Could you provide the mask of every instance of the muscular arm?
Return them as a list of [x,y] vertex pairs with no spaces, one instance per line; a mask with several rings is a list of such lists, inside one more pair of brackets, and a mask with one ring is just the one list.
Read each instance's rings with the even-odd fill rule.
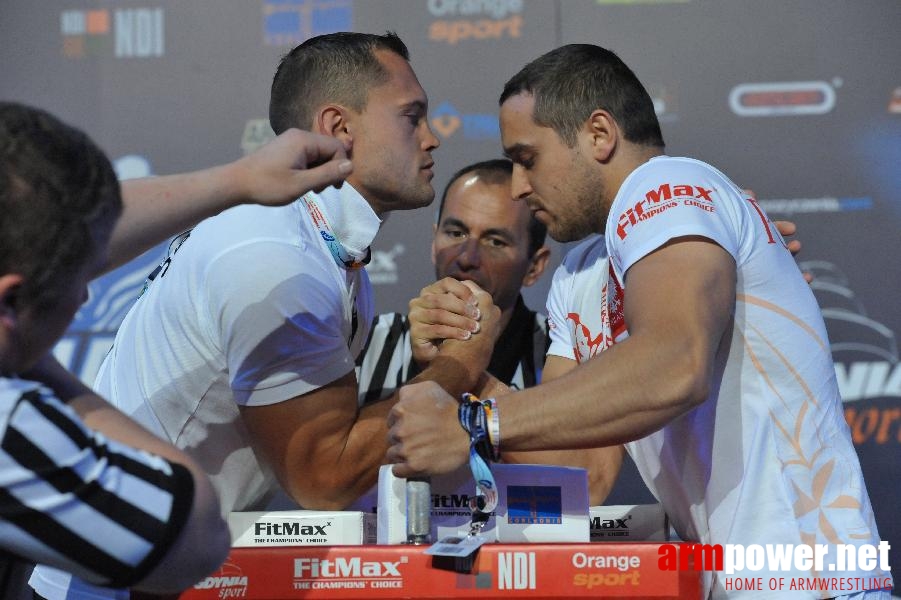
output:
[[[553,381],[499,398],[503,451],[587,448],[620,444],[650,434],[706,400],[716,353],[728,328],[735,299],[735,264],[728,252],[707,240],[680,237],[641,259],[628,270],[625,315],[630,337]],[[422,472],[444,472],[465,463],[468,441],[456,423],[450,403],[436,390],[425,387],[401,389],[401,400],[389,417],[396,442],[388,452],[399,477]],[[430,419],[440,423],[440,431],[421,432],[418,419],[427,410],[434,410]]]
[[[599,505],[603,503],[613,486],[621,468],[624,450],[620,444],[613,446],[579,450],[512,451],[503,453],[504,462],[531,464],[541,464],[562,465],[586,468],[588,476],[590,505]],[[568,373],[578,365],[575,360],[549,354],[546,360],[542,376],[542,382],[549,382]]]
[[257,203],[269,205],[286,204],[312,189],[320,189],[343,180],[350,171],[343,145],[335,139],[293,129],[285,132],[252,154],[225,165],[184,174],[130,180],[122,183],[123,211],[115,226],[109,246],[109,259],[101,271],[108,271],[129,261],[163,240],[191,227],[203,219],[242,203]]
[[[508,398],[511,409],[505,415],[506,438],[510,447],[521,449],[540,448],[577,448],[589,445],[606,445],[639,439],[659,429],[675,418],[694,408],[706,399],[716,352],[729,325],[735,298],[735,267],[733,259],[725,250],[708,241],[682,238],[671,242],[636,263],[627,273],[627,291],[625,295],[625,318],[630,334],[628,338],[553,382]],[[567,410],[550,411],[539,405],[532,411],[529,402],[539,395],[562,398]]]
[[[328,385],[293,399],[267,406],[243,407],[241,413],[258,449],[263,452],[283,487],[293,499],[306,508],[326,510],[343,509],[375,484],[388,447],[386,416],[398,397],[397,393],[383,400],[358,407],[357,381],[351,372]],[[493,306],[482,311],[482,332],[473,336],[470,342],[449,341],[426,369],[415,378],[414,382],[433,381],[457,396],[482,385],[483,372],[490,359],[499,312]]]

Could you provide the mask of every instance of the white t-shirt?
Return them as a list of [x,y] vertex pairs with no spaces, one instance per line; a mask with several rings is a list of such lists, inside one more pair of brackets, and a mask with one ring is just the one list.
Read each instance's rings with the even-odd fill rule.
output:
[[[350,270],[338,266],[302,199],[283,207],[240,206],[201,222],[179,246],[176,240],[166,261],[124,319],[111,350],[101,366],[94,388],[121,410],[191,455],[210,477],[218,493],[223,512],[261,509],[279,485],[264,460],[255,453],[237,407],[267,405],[288,400],[329,384],[353,370],[355,358],[366,339],[374,312],[370,285],[364,269]],[[341,189],[329,188],[313,198],[346,250],[355,256],[364,255],[381,223],[366,201],[346,182]],[[38,592],[52,600],[57,598],[46,589]]]
[[[715,376],[708,401],[653,434],[625,445],[649,489],[662,502],[681,538],[713,544],[879,544],[879,538],[858,460],[843,413],[824,324],[813,295],[773,225],[739,188],[711,166],[692,159],[657,157],[635,170],[624,182],[611,207],[605,238],[593,238],[572,249],[555,274],[548,303],[552,341],[550,353],[583,362],[628,335],[622,309],[627,288],[624,275],[634,263],[673,238],[691,235],[709,238],[733,255],[737,269],[737,289],[730,349],[716,357]],[[715,598],[726,594],[721,573],[705,581]],[[818,575],[868,578],[888,576],[880,571],[856,571]],[[777,572],[780,577],[811,577],[815,572]],[[825,562],[836,559],[833,548]]]

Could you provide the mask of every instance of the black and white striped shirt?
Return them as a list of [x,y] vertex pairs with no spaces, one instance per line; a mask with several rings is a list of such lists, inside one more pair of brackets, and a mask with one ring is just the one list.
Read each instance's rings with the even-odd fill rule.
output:
[[[410,344],[409,325],[406,315],[398,313],[387,313],[376,316],[369,337],[357,361],[358,397],[360,405],[387,397],[421,371],[413,360]],[[498,339],[487,371],[512,388],[519,389],[533,386],[540,382],[548,342],[546,317],[540,314],[529,310],[519,296],[510,321]]]
[[174,542],[191,509],[194,491],[193,480],[187,469],[156,456],[127,447],[85,427],[75,413],[39,384],[15,378],[0,377],[0,549],[30,561],[55,566],[91,582],[112,587],[126,587],[139,581],[156,566]]

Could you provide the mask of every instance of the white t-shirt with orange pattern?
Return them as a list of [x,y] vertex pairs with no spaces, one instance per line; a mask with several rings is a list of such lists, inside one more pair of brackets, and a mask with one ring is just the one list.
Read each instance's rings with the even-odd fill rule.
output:
[[[743,572],[744,577],[859,577],[869,582],[889,575],[879,570],[828,571],[828,565],[835,561],[835,544],[879,544],[879,537],[859,463],[844,417],[825,328],[817,303],[775,228],[759,207],[722,173],[698,160],[661,156],[643,164],[626,179],[613,202],[604,237],[590,239],[573,249],[556,272],[547,305],[552,339],[550,353],[582,362],[628,336],[622,303],[628,291],[625,275],[633,264],[674,237],[701,236],[714,241],[733,256],[738,272],[731,340],[717,356],[714,381],[707,401],[653,434],[625,445],[648,487],[663,504],[681,538],[722,545],[830,544],[822,573],[795,570]],[[707,573],[706,585],[714,598],[735,595],[726,590],[724,573]]]

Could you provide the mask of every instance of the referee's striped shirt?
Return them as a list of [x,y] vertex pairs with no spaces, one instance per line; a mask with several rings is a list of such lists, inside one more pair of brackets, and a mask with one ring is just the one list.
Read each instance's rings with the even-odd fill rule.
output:
[[141,580],[157,565],[176,538],[189,514],[194,494],[193,480],[187,468],[130,448],[87,429],[72,410],[39,384],[15,378],[0,377],[0,548],[29,561],[60,568],[93,583],[110,587],[127,587]]
[[[387,313],[376,316],[369,337],[357,361],[358,398],[360,405],[388,397],[398,388],[416,376],[421,371],[412,359],[407,316],[399,313]],[[539,384],[546,352],[549,344],[546,318],[540,314],[529,310],[519,296],[509,323],[498,339],[487,371],[499,380],[516,389],[522,389]]]

